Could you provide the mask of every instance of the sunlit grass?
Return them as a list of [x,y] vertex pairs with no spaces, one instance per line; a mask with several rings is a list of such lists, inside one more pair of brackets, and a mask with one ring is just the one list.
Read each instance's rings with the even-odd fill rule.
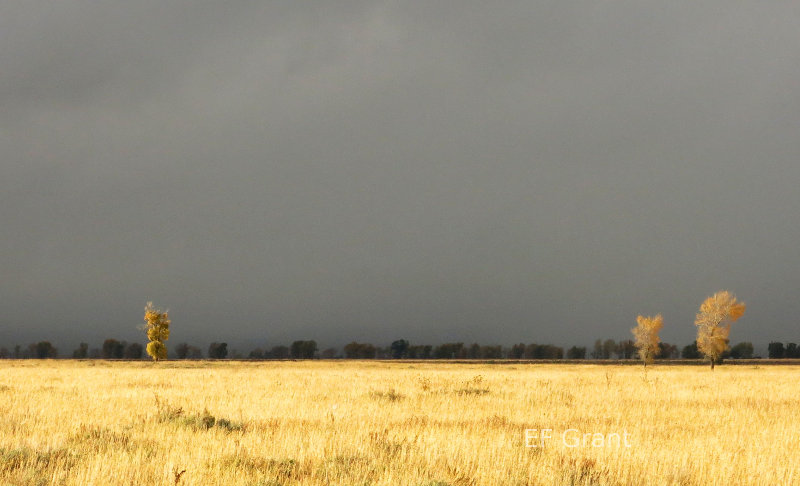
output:
[[[792,484],[800,483],[800,429],[798,367],[719,366],[713,373],[706,367],[641,367],[627,366],[349,362],[148,362],[42,361],[0,361],[0,484],[71,485],[104,484],[180,485],[362,485],[683,484],[687,485]],[[582,433],[629,434],[630,448],[610,440],[601,447],[566,447],[561,435],[570,428]],[[525,429],[554,429],[543,447],[526,447]]]

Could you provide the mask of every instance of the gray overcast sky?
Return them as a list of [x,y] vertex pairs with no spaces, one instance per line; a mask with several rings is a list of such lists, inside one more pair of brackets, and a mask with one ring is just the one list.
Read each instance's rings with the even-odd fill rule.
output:
[[358,2],[38,1],[0,3],[0,345],[50,339],[68,350],[81,339],[97,346],[105,337],[145,340],[138,328],[148,299],[172,311],[172,343],[226,340],[243,350],[313,337],[323,345],[340,345],[354,339],[383,344],[400,337],[431,344],[445,341],[590,343],[596,338],[628,339],[637,314],[665,314],[664,340],[684,345],[694,339],[694,314],[704,297],[729,288],[749,305],[732,332],[732,341],[800,340],[800,89],[800,6],[795,2],[531,2]]

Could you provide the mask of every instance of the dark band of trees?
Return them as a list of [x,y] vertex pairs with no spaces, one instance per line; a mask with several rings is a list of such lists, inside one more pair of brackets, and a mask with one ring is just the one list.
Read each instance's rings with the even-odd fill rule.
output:
[[[331,348],[319,349],[315,340],[296,340],[289,346],[279,345],[268,348],[255,348],[245,355],[235,350],[229,351],[227,343],[221,342],[211,343],[206,350],[186,343],[180,343],[171,350],[171,358],[180,359],[300,359],[472,359],[534,359],[553,360],[568,359],[623,360],[636,359],[636,348],[632,340],[615,341],[611,339],[595,341],[594,346],[588,351],[586,347],[574,346],[566,348],[549,344],[521,343],[512,346],[469,344],[458,342],[435,345],[410,344],[406,339],[399,339],[384,347],[367,343],[351,342],[341,349]],[[69,357],[80,359],[144,359],[143,344],[107,339],[98,348],[90,348],[87,343],[82,343],[70,354],[61,354],[49,341],[42,341],[25,346],[17,345],[10,349],[0,346],[0,359],[50,358]],[[680,349],[675,345],[661,342],[656,359],[702,359],[695,342]],[[794,343],[769,342],[768,355],[769,359],[800,358],[800,347]],[[741,342],[731,347],[722,357],[726,359],[749,359],[755,357],[752,342]]]

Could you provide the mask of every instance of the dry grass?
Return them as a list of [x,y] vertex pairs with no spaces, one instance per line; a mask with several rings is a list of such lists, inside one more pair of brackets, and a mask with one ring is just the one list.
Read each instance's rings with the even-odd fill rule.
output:
[[[39,485],[427,485],[515,485],[538,484],[681,485],[800,484],[800,429],[798,367],[718,367],[713,373],[705,367],[654,367],[644,375],[642,369],[630,366],[445,364],[441,363],[323,362],[238,363],[202,362],[123,363],[59,361],[0,361],[0,484]],[[628,432],[631,446],[565,447],[560,436],[567,429],[606,434]],[[554,428],[553,437],[540,448],[525,447],[525,428]]]

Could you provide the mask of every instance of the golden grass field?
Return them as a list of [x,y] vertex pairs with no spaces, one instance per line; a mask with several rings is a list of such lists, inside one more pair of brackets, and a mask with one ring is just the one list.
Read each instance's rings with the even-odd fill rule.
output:
[[[624,485],[800,485],[800,366],[721,366],[712,372],[707,367],[671,366],[642,367],[614,365],[472,364],[329,361],[295,362],[137,362],[1,360],[0,365],[0,484],[27,485],[535,485],[593,484]],[[542,447],[526,447],[526,429],[554,429]],[[568,430],[568,445],[582,433],[601,433],[604,442],[567,447],[562,433]],[[611,434],[628,434],[629,447]],[[540,444],[528,431],[528,445]]]

